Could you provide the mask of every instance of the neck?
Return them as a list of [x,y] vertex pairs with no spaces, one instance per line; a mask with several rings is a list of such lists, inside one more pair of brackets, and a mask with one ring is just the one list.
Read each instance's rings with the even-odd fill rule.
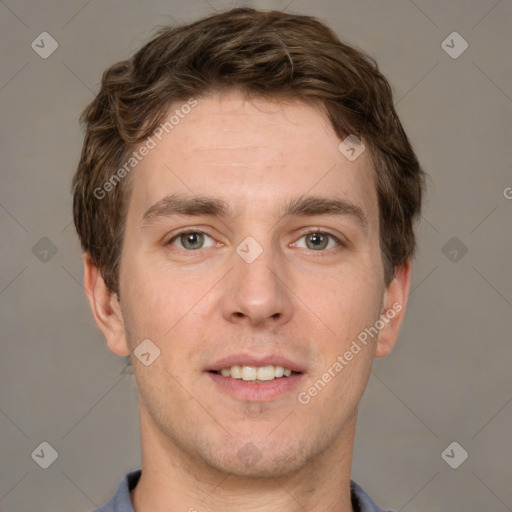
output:
[[325,450],[299,470],[278,476],[244,477],[221,471],[192,456],[162,434],[141,408],[140,423],[141,427],[142,469],[141,477],[131,496],[135,512],[214,512],[220,510],[250,510],[254,512],[268,512],[278,510],[285,512],[317,512],[327,510],[334,512],[353,512],[350,494],[350,477],[356,418],[347,423],[334,444],[326,446]]

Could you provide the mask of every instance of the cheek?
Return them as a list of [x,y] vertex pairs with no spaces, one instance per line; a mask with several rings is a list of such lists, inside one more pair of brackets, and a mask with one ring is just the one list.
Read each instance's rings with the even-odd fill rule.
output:
[[153,268],[149,269],[148,265],[129,265],[127,260],[123,280],[122,298],[124,305],[125,322],[129,327],[129,331],[132,338],[130,345],[136,344],[144,338],[153,338],[160,347],[160,342],[174,325],[181,310],[184,306],[184,301],[180,283],[176,283],[171,287],[165,278],[163,273]]
[[213,285],[210,283],[202,284],[178,274],[169,275],[169,269],[158,269],[140,266],[137,272],[133,273],[126,286],[127,305],[126,310],[126,323],[129,334],[128,344],[133,351],[142,340],[147,338],[154,342],[160,351],[159,363],[167,368],[177,378],[183,380],[188,376],[184,369],[193,367],[200,346],[201,330],[207,329],[212,322],[211,318],[199,319],[208,302],[204,297],[205,293]]
[[340,341],[345,341],[357,335],[359,331],[373,324],[379,317],[384,288],[375,277],[369,271],[365,276],[361,273],[350,275],[345,274],[341,279],[328,281],[324,287],[321,295],[317,293],[315,297],[316,303],[320,304],[326,318],[326,322],[332,330],[334,330]]

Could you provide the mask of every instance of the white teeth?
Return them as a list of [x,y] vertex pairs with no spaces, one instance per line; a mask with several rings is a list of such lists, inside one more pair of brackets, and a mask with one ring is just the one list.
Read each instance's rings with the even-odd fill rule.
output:
[[230,374],[229,376],[236,379],[242,379],[242,367],[241,367],[237,365],[235,366],[233,366],[227,370],[231,373]]
[[275,377],[275,367],[271,365],[267,366],[261,367],[259,367],[257,371],[257,379],[261,381],[266,381],[273,380]]
[[228,368],[222,368],[220,372],[222,376],[237,379],[241,379],[245,381],[269,381],[275,378],[288,377],[292,374],[291,370],[282,366],[276,365],[277,366],[269,365],[260,367],[252,366],[245,366],[235,365]]
[[251,380],[256,380],[257,378],[258,369],[257,367],[249,366],[243,366],[242,369],[242,380],[246,381]]

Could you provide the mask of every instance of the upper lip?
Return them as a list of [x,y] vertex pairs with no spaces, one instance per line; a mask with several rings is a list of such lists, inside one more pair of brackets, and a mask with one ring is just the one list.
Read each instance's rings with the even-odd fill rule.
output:
[[210,366],[206,371],[219,371],[225,368],[229,368],[236,365],[245,366],[254,366],[259,367],[272,365],[275,366],[281,366],[295,372],[305,373],[305,367],[302,365],[291,360],[286,357],[278,355],[254,355],[241,353],[239,354],[234,354],[220,359]]

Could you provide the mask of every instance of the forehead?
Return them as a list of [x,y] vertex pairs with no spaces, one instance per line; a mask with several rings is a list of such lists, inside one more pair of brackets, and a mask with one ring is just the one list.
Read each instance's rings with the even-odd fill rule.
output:
[[351,161],[339,151],[340,140],[334,131],[326,114],[318,107],[298,100],[288,101],[257,98],[248,99],[236,92],[197,98],[194,108],[184,108],[187,102],[173,104],[165,118],[167,124],[159,127],[151,137],[153,146],[142,159],[133,172],[129,215],[137,215],[140,220],[146,210],[166,196],[178,192],[194,195],[223,197],[238,214],[261,214],[266,211],[282,210],[283,203],[308,194],[346,199],[359,205],[372,223],[377,215],[377,201],[370,155],[365,150],[355,161]]

